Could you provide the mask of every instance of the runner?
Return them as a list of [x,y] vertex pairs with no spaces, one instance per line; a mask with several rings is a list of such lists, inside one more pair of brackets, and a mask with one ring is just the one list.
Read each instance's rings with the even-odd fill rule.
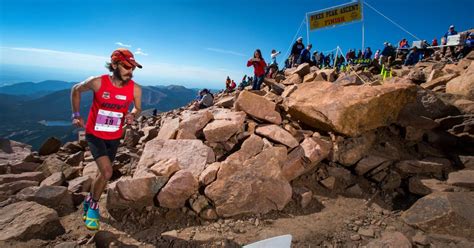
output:
[[[105,75],[89,78],[84,81],[73,86],[71,94],[72,113],[72,124],[78,127],[86,127],[86,137],[90,150],[99,169],[99,173],[92,183],[91,190],[83,203],[84,211],[83,217],[86,227],[91,230],[97,230],[100,228],[99,219],[99,203],[100,197],[112,175],[112,164],[122,136],[122,123],[132,124],[134,120],[141,112],[141,87],[132,80],[133,72],[136,67],[143,68],[140,64],[136,62],[132,53],[128,49],[119,48],[112,53],[110,63],[107,63],[107,67],[113,75]],[[86,125],[84,126],[84,121],[79,112],[80,106],[81,93],[92,89],[94,93],[93,102],[89,112]],[[132,111],[128,113],[129,106],[133,101],[134,107]]]

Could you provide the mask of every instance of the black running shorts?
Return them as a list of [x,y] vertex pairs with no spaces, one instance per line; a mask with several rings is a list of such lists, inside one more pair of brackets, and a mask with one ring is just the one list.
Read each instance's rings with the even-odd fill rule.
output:
[[91,134],[86,134],[86,140],[88,143],[89,148],[93,156],[94,160],[95,160],[100,157],[104,156],[108,156],[111,162],[113,162],[115,158],[119,144],[120,144],[120,139],[110,140],[105,140],[97,137]]

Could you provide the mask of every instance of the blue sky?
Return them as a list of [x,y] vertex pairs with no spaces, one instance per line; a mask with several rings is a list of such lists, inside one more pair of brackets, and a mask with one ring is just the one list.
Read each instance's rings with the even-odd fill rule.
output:
[[[184,0],[166,1],[136,0],[132,1],[114,0],[69,0],[65,1],[47,0],[0,0],[0,83],[54,79],[69,81],[81,81],[89,76],[107,73],[104,65],[113,50],[127,45],[136,54],[136,58],[144,67],[135,71],[135,80],[143,85],[174,84],[196,87],[222,88],[227,74],[239,82],[243,74],[252,74],[254,70],[246,67],[246,62],[256,48],[260,48],[267,60],[272,48],[286,52],[306,13],[344,3],[350,1],[328,0],[272,1],[268,0],[212,1]],[[455,24],[458,31],[474,28],[473,14],[474,1],[462,0],[367,0],[368,3],[421,39],[431,40],[444,34],[450,24]],[[336,28],[310,32],[310,40],[315,50],[322,51],[330,50],[338,45],[344,50],[361,47],[361,22]],[[413,37],[401,30],[368,7],[364,6],[365,44],[375,51],[386,40],[395,44],[404,36],[413,42]],[[300,33],[306,45],[306,28],[302,27]],[[283,55],[278,62],[283,63]]]

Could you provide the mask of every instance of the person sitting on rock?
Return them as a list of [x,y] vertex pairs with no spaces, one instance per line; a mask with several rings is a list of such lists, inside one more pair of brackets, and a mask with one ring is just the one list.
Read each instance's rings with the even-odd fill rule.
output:
[[239,84],[238,86],[238,90],[243,90],[246,86],[250,85],[250,77],[248,81],[247,79],[247,75],[244,75],[243,79],[242,80]]
[[372,55],[372,52],[370,47],[367,47],[365,52],[364,55],[364,59],[371,59]]
[[462,50],[460,51],[459,58],[463,58],[467,56],[473,49],[474,45],[474,33],[470,33],[466,39],[463,46]]
[[408,66],[409,65],[413,65],[417,63],[420,59],[420,54],[416,46],[414,46],[411,50],[407,56],[406,61],[405,59],[404,65]]
[[374,60],[378,60],[380,56],[380,49],[377,49],[374,55]]
[[199,91],[199,100],[195,102],[193,106],[193,110],[205,109],[213,105],[214,101],[214,97],[212,93],[207,89],[203,89]]
[[254,53],[254,54],[253,58],[250,58],[247,63],[247,67],[253,66],[254,68],[254,77],[252,90],[260,90],[260,87],[263,82],[265,75],[265,71],[266,65],[265,61],[262,56],[260,49],[256,49]]
[[234,90],[236,87],[236,83],[228,77],[227,76],[226,83],[226,88],[225,92],[229,93],[230,92],[234,91]]
[[399,48],[406,49],[404,48],[409,48],[408,42],[406,38],[403,38],[399,43]]

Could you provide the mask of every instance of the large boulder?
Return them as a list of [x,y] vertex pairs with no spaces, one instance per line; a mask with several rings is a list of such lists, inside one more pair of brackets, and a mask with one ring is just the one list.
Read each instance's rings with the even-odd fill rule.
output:
[[320,138],[314,137],[308,137],[304,139],[305,140],[301,143],[301,147],[302,147],[304,152],[304,156],[312,163],[317,163],[327,158],[332,149],[332,143],[326,140]]
[[282,210],[291,199],[292,193],[292,188],[281,172],[281,166],[285,162],[287,157],[285,148],[281,147],[272,147],[263,151],[255,157],[247,160],[243,163],[239,161],[235,162],[230,161],[226,161],[220,168],[217,175],[217,180],[212,183],[205,189],[205,194],[215,203],[217,214],[223,217],[227,217],[245,213],[266,213],[272,210]]
[[54,173],[59,172],[63,172],[68,168],[71,166],[67,164],[63,161],[59,159],[55,156],[49,156],[49,157],[45,159],[43,163],[37,169],[37,171],[41,171],[47,177],[48,177]]
[[276,110],[276,104],[268,100],[263,97],[248,91],[242,91],[239,95],[234,105],[236,110],[240,110],[245,112],[250,115],[258,119],[264,120],[271,123],[279,125],[281,123],[282,119],[280,115]]
[[191,140],[159,140],[155,139],[146,143],[144,150],[137,166],[136,174],[153,167],[155,164],[160,163],[165,159],[177,159],[181,168],[190,171],[197,179],[207,164],[215,161],[215,155],[211,148],[208,147],[200,140],[195,139]]
[[454,94],[457,95],[461,95],[465,97],[470,100],[474,100],[474,63],[471,63],[471,64],[465,73],[460,76],[453,79],[448,82],[446,86],[446,93]]
[[236,133],[243,131],[244,127],[245,116],[246,116],[244,112],[217,111],[215,111],[214,116],[214,121],[210,122],[203,130],[204,135],[207,141],[212,142],[223,142],[227,141],[230,137]]
[[474,170],[473,170],[466,169],[458,171],[449,173],[447,183],[451,185],[474,189]]
[[421,84],[420,86],[426,89],[434,89],[435,87],[447,85],[445,84],[448,82],[459,75],[455,73],[451,74],[448,74],[437,78],[426,82],[426,83]]
[[137,209],[148,206],[154,206],[154,199],[159,190],[161,189],[168,179],[169,178],[164,177],[152,176],[145,176],[147,177],[129,178],[122,178],[110,186],[107,197],[107,209],[114,209],[127,208],[129,207]]
[[42,181],[40,185],[41,186],[60,186],[64,183],[65,179],[65,177],[63,173],[61,172],[58,172],[54,173],[50,176]]
[[7,199],[21,190],[25,188],[33,186],[37,186],[39,183],[35,181],[22,180],[18,180],[20,181],[17,181],[6,183],[0,185],[0,202],[1,202]]
[[173,209],[178,208],[184,207],[187,199],[192,195],[197,192],[198,188],[198,182],[191,172],[182,170],[175,173],[170,179],[157,196],[157,199],[160,205],[160,206]]
[[293,118],[315,128],[327,131],[333,131],[350,136],[356,136],[361,134],[366,131],[374,129],[378,127],[385,126],[396,121],[400,110],[408,103],[414,101],[416,94],[416,89],[414,85],[402,83],[385,84],[378,86],[349,86],[345,87],[322,81],[317,82],[305,83],[299,85],[297,89],[287,98],[285,103],[289,108],[289,112]]
[[28,240],[33,238],[48,239],[53,239],[57,236],[64,233],[64,229],[59,221],[58,215],[55,210],[46,207],[34,202],[21,201],[7,206],[0,209],[0,241],[19,240]]
[[53,153],[55,153],[60,150],[61,145],[61,141],[58,139],[54,137],[50,137],[43,143],[39,149],[39,155],[49,155]]
[[41,172],[23,172],[25,173],[17,174],[8,174],[0,175],[0,185],[3,184],[18,181],[23,180],[34,181],[39,183],[40,182],[44,179],[45,179],[44,174]]
[[179,125],[179,129],[175,139],[196,139],[200,134],[199,132],[205,127],[207,123],[213,119],[213,116],[211,112],[207,110],[202,110],[198,111],[187,111],[182,113],[182,120]]
[[363,134],[357,137],[342,139],[336,143],[334,154],[334,159],[338,162],[346,166],[352,165],[356,163],[361,159],[368,154],[369,150],[373,147],[377,136],[372,130]]
[[413,206],[402,214],[402,219],[408,224],[416,227],[426,232],[432,232],[440,234],[445,234],[457,236],[462,236],[472,238],[474,234],[474,211],[472,211],[472,207],[474,204],[474,192],[437,192],[426,196],[417,201]]
[[156,138],[157,139],[164,139],[162,140],[170,139],[174,139],[176,135],[176,133],[179,127],[179,118],[168,118],[164,120],[162,125],[160,129]]
[[17,173],[30,172],[36,171],[36,169],[41,165],[40,163],[21,161],[23,162],[12,163],[9,165],[10,169],[10,173],[17,174]]
[[33,201],[42,205],[53,209],[58,212],[59,216],[63,216],[74,211],[75,209],[73,201],[72,195],[66,187],[60,186],[43,186],[39,187],[36,186],[32,187],[28,187],[17,193],[17,198],[21,200],[29,201]]
[[438,118],[450,115],[457,115],[456,110],[453,106],[449,105],[437,97],[436,94],[429,90],[426,90],[419,86],[417,86],[417,92],[416,101],[411,103],[406,104],[404,108],[400,111],[399,121],[403,125],[410,125],[410,116],[420,116],[429,118],[434,120]]
[[262,151],[264,144],[263,139],[257,135],[252,135],[246,139],[243,143],[239,151],[233,153],[225,160],[227,161],[231,161],[238,162],[242,163],[248,159],[256,155]]
[[300,65],[299,65],[293,73],[298,75],[303,78],[309,73],[310,73],[310,65],[308,63],[304,63]]
[[293,148],[299,145],[298,141],[287,131],[279,126],[275,125],[261,125],[256,128],[255,133],[270,139],[271,140],[280,143],[289,147],[289,148]]
[[23,143],[18,142],[11,140],[0,138],[0,164],[12,164],[21,162],[31,154],[31,146],[28,145]]

